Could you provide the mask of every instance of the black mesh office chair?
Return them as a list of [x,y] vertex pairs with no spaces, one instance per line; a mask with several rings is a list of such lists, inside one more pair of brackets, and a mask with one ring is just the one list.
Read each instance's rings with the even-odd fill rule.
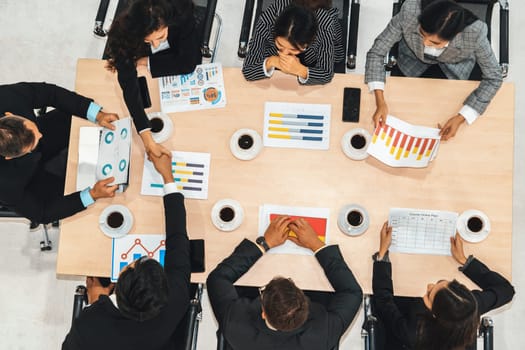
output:
[[[378,328],[378,319],[374,316],[372,304],[373,304],[373,295],[364,295],[364,320],[361,333],[365,350],[378,350],[378,344],[376,343]],[[493,322],[491,318],[486,316],[481,319],[478,335],[479,338],[483,338],[483,350],[494,350],[493,337]],[[401,302],[410,302],[410,299],[415,299],[417,298],[395,297],[396,303],[398,299]],[[477,343],[470,347],[466,350],[477,350]],[[388,339],[384,340],[388,343]]]
[[[499,39],[499,60],[502,71],[502,77],[506,79],[509,69],[509,4],[507,0],[456,0],[456,2],[470,11],[487,24],[488,28],[488,38],[491,42],[492,14],[495,3],[499,3],[500,8]],[[385,69],[389,71],[397,64],[398,44],[396,43],[391,49],[386,62]],[[481,80],[481,68],[476,64],[468,80]],[[395,16],[400,10],[401,6],[405,0],[395,0],[393,7],[392,16]]]
[[[333,0],[333,7],[339,9],[339,18],[343,31],[343,42],[345,51],[347,55],[346,66],[350,69],[355,69],[356,61],[356,54],[360,6],[360,0]],[[244,10],[240,33],[238,51],[237,53],[239,58],[245,58],[248,50],[248,45],[251,34],[255,28],[256,22],[260,15],[274,0],[246,0]],[[335,65],[335,72],[340,73],[345,73],[345,62]]]
[[[194,12],[195,19],[197,26],[201,33],[201,53],[203,57],[210,59],[210,63],[214,61],[222,29],[222,20],[220,16],[214,12],[216,11],[217,0],[194,0],[195,5]],[[94,34],[99,37],[104,37],[108,34],[104,31],[103,26],[109,4],[109,0],[101,0],[97,13],[95,21]],[[116,8],[114,17],[116,17],[126,9],[131,0],[119,0]],[[106,44],[102,58],[108,59]]]
[[[190,295],[194,295],[193,299],[190,300],[190,305],[184,317],[175,331],[174,337],[176,344],[175,350],[195,350],[197,346],[197,340],[199,323],[202,319],[202,310],[201,303],[203,288],[203,284],[194,284],[192,283],[190,287]],[[85,286],[77,286],[75,292],[73,305],[72,322],[79,316],[87,302],[87,290]]]

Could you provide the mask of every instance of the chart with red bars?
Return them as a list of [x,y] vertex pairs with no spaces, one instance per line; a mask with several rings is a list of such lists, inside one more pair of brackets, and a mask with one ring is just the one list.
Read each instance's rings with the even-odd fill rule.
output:
[[367,150],[368,153],[382,162],[393,167],[413,167],[418,168],[427,167],[432,160],[436,157],[440,142],[439,129],[421,126],[412,125],[397,118],[389,115],[385,123],[376,127],[372,136],[372,140]]

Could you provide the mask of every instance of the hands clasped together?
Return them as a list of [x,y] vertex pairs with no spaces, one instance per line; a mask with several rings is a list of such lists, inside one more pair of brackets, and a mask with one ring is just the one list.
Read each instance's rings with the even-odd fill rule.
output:
[[279,216],[272,220],[264,235],[266,241],[269,247],[272,248],[283,244],[286,240],[290,240],[300,246],[311,250],[314,252],[324,246],[324,242],[319,239],[318,235],[307,221],[301,217],[294,220],[289,216]]

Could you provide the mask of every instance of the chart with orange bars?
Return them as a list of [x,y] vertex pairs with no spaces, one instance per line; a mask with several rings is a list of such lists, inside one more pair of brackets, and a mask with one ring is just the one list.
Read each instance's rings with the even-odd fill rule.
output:
[[[329,243],[329,234],[328,230],[330,213],[328,208],[300,207],[295,207],[267,204],[260,206],[259,213],[259,236],[265,235],[264,234],[271,221],[280,215],[287,215],[293,220],[300,218],[305,219],[311,226],[321,240],[327,244]],[[313,255],[313,253],[308,249],[300,247],[288,239],[283,245],[273,248],[269,251],[270,253],[285,254],[294,254]],[[293,237],[297,235],[293,231],[289,231],[289,236]]]
[[412,125],[397,118],[389,115],[385,123],[375,129],[372,136],[372,140],[367,150],[369,154],[386,164],[393,167],[414,167],[419,168],[426,167],[436,157],[440,142],[439,129],[421,126]]

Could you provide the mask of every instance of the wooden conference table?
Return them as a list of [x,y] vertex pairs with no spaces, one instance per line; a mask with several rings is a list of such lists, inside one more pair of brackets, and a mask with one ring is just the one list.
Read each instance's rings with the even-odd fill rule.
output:
[[[208,273],[244,238],[255,240],[257,235],[259,206],[263,204],[330,208],[330,243],[338,243],[347,262],[366,292],[371,292],[372,262],[371,255],[379,248],[379,231],[391,207],[423,208],[461,212],[473,208],[481,210],[490,217],[492,228],[489,238],[478,244],[465,244],[466,255],[473,254],[510,279],[511,267],[513,145],[514,85],[505,83],[483,116],[471,126],[463,125],[454,139],[442,143],[437,159],[426,169],[391,168],[370,157],[363,161],[352,161],[343,154],[340,144],[343,133],[358,125],[341,122],[343,87],[358,87],[362,89],[360,122],[358,126],[372,130],[371,117],[375,108],[373,95],[368,93],[361,74],[336,75],[329,85],[308,87],[299,86],[293,77],[277,74],[272,79],[256,82],[246,82],[238,68],[224,68],[227,102],[226,108],[171,114],[175,129],[173,138],[164,143],[168,149],[212,153],[208,200],[186,200],[189,234],[191,238],[204,238],[206,242],[206,273],[192,274],[192,282],[204,282]],[[98,200],[91,208],[62,221],[57,264],[57,275],[87,275],[110,276],[111,240],[100,232],[98,221],[101,211],[111,203],[125,204],[133,213],[135,221],[130,233],[165,233],[161,197],[140,196],[140,187],[144,157],[143,145],[135,131],[133,136],[130,185],[126,192],[111,199]],[[265,101],[332,104],[330,151],[271,148],[264,148],[260,155],[252,161],[239,161],[229,151],[229,139],[238,128],[253,128],[262,135],[264,105]],[[391,114],[415,124],[432,126],[444,122],[459,110],[464,99],[477,84],[476,82],[401,78],[390,78],[387,82],[386,97]],[[451,277],[467,283],[451,256],[392,254],[395,294],[408,296],[423,295],[428,282]],[[237,284],[260,286],[266,283],[275,275],[291,276],[299,286],[306,289],[332,290],[314,257],[308,256],[265,254]],[[128,115],[115,74],[108,72],[102,60],[80,59],[77,66],[76,92],[90,97],[103,106],[105,111],[116,112],[123,118]],[[233,232],[221,232],[213,226],[210,213],[215,201],[230,197],[240,202],[245,212],[245,218],[241,226]],[[342,205],[356,202],[369,210],[370,227],[363,235],[356,237],[345,236],[337,227],[337,216]],[[78,128],[89,123],[76,117],[72,125],[65,193],[75,191],[78,156]],[[145,70],[148,80],[153,107],[147,111],[159,111],[158,86]]]

